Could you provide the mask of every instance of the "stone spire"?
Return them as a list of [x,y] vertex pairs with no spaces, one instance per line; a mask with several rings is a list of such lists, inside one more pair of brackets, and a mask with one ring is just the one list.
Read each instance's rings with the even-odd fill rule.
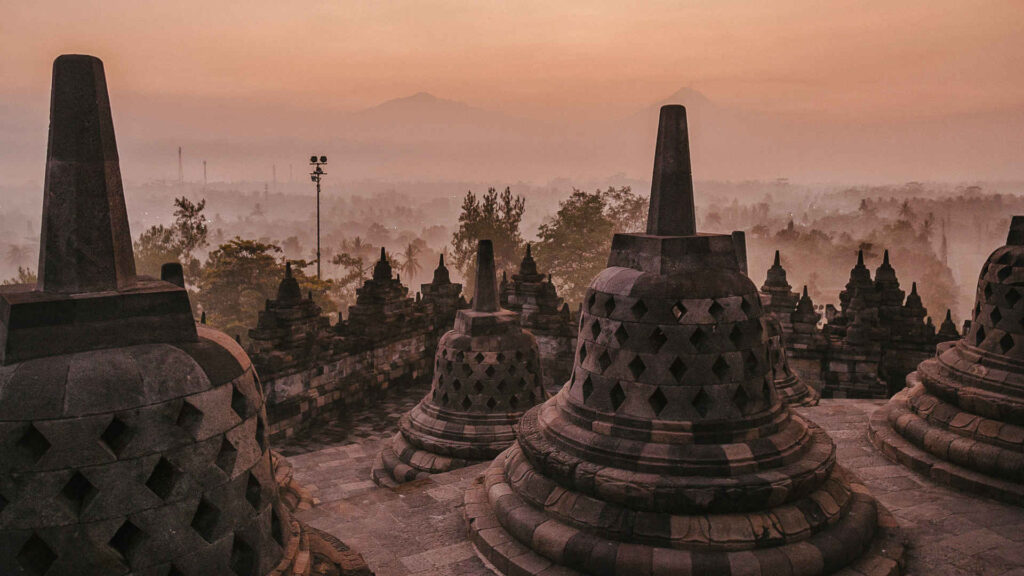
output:
[[473,310],[479,312],[494,312],[499,309],[496,274],[494,258],[493,244],[491,240],[480,240],[478,244],[476,278],[473,302]]
[[[958,342],[940,344],[936,355],[918,365],[917,371],[907,376],[907,386],[871,417],[871,438],[888,455],[937,481],[972,490],[1019,505],[1024,505],[1024,430],[1020,427],[1024,419],[1024,310],[1021,280],[1024,276],[1024,216],[1013,216],[1006,245],[994,250],[982,268],[977,287],[977,300],[969,330]],[[948,333],[956,330],[948,313],[942,329]]]
[[279,285],[277,293],[277,301],[281,304],[296,303],[302,300],[302,296],[300,287],[297,281],[293,276],[291,262],[286,262],[285,273],[284,277]]
[[457,311],[454,328],[444,334],[438,343],[431,391],[399,421],[399,431],[383,448],[371,472],[372,480],[383,486],[389,486],[468,465],[491,458],[507,448],[514,440],[513,426],[527,409],[544,400],[538,345],[534,337],[522,328],[518,314],[498,307],[493,246],[491,240],[480,240],[478,244],[476,290],[473,309]]
[[666,105],[661,108],[655,156],[651,196],[646,234],[664,236],[690,236],[696,233],[694,201],[686,109],[680,105]]
[[94,57],[82,55],[62,55],[54,61],[51,97],[49,139],[44,190],[42,228],[38,274],[38,287],[41,291],[60,293],[80,293],[123,289],[135,283],[135,267],[109,99],[102,61]]
[[450,274],[445,264],[443,252],[439,256],[439,262],[437,267],[434,271],[433,278],[433,284],[438,285],[450,283]]
[[951,317],[951,312],[948,308],[945,317],[939,328],[937,335],[937,339],[942,342],[960,339],[960,334],[955,323],[953,321]]
[[391,280],[392,278],[392,268],[390,263],[387,258],[385,248],[382,246],[380,250],[380,257],[373,270],[373,279],[378,281]]
[[[503,574],[679,574],[734,575],[739,572],[829,574],[846,567],[896,570],[896,560],[872,557],[857,561],[883,531],[878,528],[876,502],[835,463],[833,442],[824,431],[788,409],[774,389],[760,298],[756,286],[743,274],[733,235],[695,233],[683,107],[663,107],[647,234],[615,234],[608,266],[593,279],[585,295],[571,377],[554,397],[523,415],[516,429],[516,442],[498,457],[465,495],[471,539]],[[765,526],[764,518],[779,518],[779,526]],[[831,499],[835,506],[806,505]],[[673,187],[661,172],[675,177]]]
[[531,245],[527,243],[525,255],[520,265],[518,274],[521,278],[531,280],[539,276],[537,265],[532,255]]

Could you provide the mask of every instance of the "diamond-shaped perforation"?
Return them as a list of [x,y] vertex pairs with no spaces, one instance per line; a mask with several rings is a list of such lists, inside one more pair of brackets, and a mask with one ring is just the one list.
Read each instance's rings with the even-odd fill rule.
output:
[[730,331],[728,338],[735,348],[740,348],[743,342],[743,332],[739,325],[735,324]]
[[702,327],[697,326],[689,339],[694,348],[702,353],[707,350],[709,338]]
[[221,514],[220,509],[204,497],[200,501],[190,523],[191,527],[208,542],[213,542]]
[[489,365],[484,371],[488,378],[493,378],[496,373],[496,369],[494,365]]
[[507,365],[507,371],[509,375],[514,375],[516,374],[518,370],[515,364],[511,363]]
[[108,543],[109,546],[113,549],[125,560],[125,564],[130,565],[135,557],[139,552],[148,537],[146,533],[139,528],[129,520],[126,520],[120,527]]
[[456,392],[461,390],[462,384],[461,380],[457,378],[456,378],[452,380],[451,385],[452,390],[456,391]]
[[465,360],[465,354],[462,350],[456,353],[455,361],[459,363],[463,363]]
[[237,532],[233,539],[232,548],[230,558],[230,567],[234,574],[238,576],[254,576],[257,568],[257,555],[253,547],[243,540]]
[[116,456],[119,456],[131,440],[132,434],[128,425],[122,420],[115,416],[104,430],[100,437],[101,442]]
[[442,396],[441,399],[442,404],[446,406],[450,404],[450,400],[449,396],[446,391]]
[[626,398],[626,396],[621,386],[617,382],[609,392],[610,399],[613,410],[617,411],[624,402]]
[[975,335],[975,341],[976,345],[980,346],[985,339],[986,334],[985,333],[984,326],[979,325],[977,331]]
[[648,398],[648,402],[655,414],[656,415],[660,415],[668,403],[668,399],[664,394],[659,387],[655,389],[651,396]]
[[497,404],[497,402],[494,397],[489,397],[486,403],[486,405],[489,409],[493,410]]
[[29,423],[16,443],[19,449],[29,457],[35,464],[44,456],[51,446],[51,444],[46,438],[33,424]]
[[23,545],[16,556],[16,561],[27,574],[31,576],[44,576],[58,557],[53,551],[37,534],[33,533]]
[[485,358],[484,354],[482,352],[478,352],[475,356],[474,359],[477,364],[480,364],[484,362]]
[[700,388],[692,400],[691,404],[701,417],[705,417],[711,409],[713,403],[711,397],[707,394],[703,388]]
[[177,425],[185,430],[191,435],[195,437],[201,426],[204,416],[202,412],[187,400],[182,402],[176,422]]
[[709,314],[717,321],[720,321],[725,309],[717,300],[713,300],[708,310]]
[[472,402],[469,398],[468,396],[464,396],[461,405],[463,409],[467,410],[472,406]]
[[579,355],[579,362],[582,366],[588,354],[587,346],[586,342],[581,340]]
[[472,386],[475,392],[479,394],[479,393],[483,393],[484,389],[484,384],[479,380],[475,380]]
[[712,371],[721,381],[725,381],[730,374],[730,370],[728,362],[724,358],[723,356],[718,356],[712,366]]
[[1002,318],[1002,314],[999,308],[995,306],[992,310],[989,316],[993,326],[998,325]]
[[742,414],[746,415],[751,405],[751,399],[744,387],[739,385],[733,395],[732,401]]
[[507,388],[507,384],[505,380],[503,379],[498,381],[496,385],[496,389],[499,393],[503,393]]
[[511,395],[508,401],[509,407],[514,410],[518,408],[520,401],[517,395]]
[[752,351],[748,350],[744,352],[744,367],[747,374],[753,374],[757,369],[759,364],[758,362],[757,355]]
[[999,340],[1000,349],[1004,354],[1008,353],[1014,347],[1015,343],[1013,338],[1011,334],[1007,333]]
[[1004,297],[1008,305],[1012,308],[1016,307],[1021,298],[1019,291],[1015,288],[1011,288],[1007,290],[1005,297]]
[[470,377],[473,373],[473,368],[467,363],[465,363],[461,365],[461,370],[463,374],[464,377]]
[[216,465],[226,474],[230,476],[234,469],[238,453],[237,449],[226,435],[222,438],[222,442],[216,460]]
[[597,297],[596,293],[591,293],[590,297],[589,297],[587,306],[589,311],[593,314],[595,312],[594,308],[596,303]]
[[616,308],[615,296],[611,295],[608,295],[605,301],[604,306],[605,315],[610,317]]
[[985,300],[990,300],[992,296],[993,292],[993,291],[992,287],[990,283],[986,283],[984,287],[983,291],[985,298]]
[[638,355],[633,358],[628,365],[628,367],[635,380],[639,379],[646,369],[646,365],[643,361],[641,357]]
[[1005,280],[1009,278],[1012,273],[1012,266],[1003,266],[997,273],[997,278],[1000,282],[1004,282]]
[[80,515],[92,501],[98,493],[98,489],[80,472],[77,470],[65,484],[60,493],[62,498],[76,516]]
[[625,345],[628,340],[629,336],[628,332],[624,325],[620,324],[614,333],[615,338],[620,347]]
[[601,327],[600,322],[598,318],[594,318],[590,328],[593,340],[597,340],[601,332]]
[[655,353],[659,352],[666,342],[668,338],[661,329],[660,327],[655,327],[648,337],[648,341]]
[[607,351],[603,351],[598,358],[598,364],[602,372],[607,370],[608,367],[612,364],[612,360],[610,356]]
[[671,308],[672,313],[676,321],[681,323],[683,318],[687,312],[687,308],[681,301],[677,301]]
[[677,383],[681,383],[685,375],[687,368],[686,364],[681,359],[676,357],[669,367],[669,371]]
[[245,493],[245,498],[254,509],[259,510],[262,500],[262,486],[257,477],[250,471],[248,475]]
[[630,309],[631,312],[634,318],[638,320],[643,318],[646,314],[648,310],[647,306],[645,304],[642,300],[638,300]]
[[162,500],[166,500],[173,490],[177,482],[181,475],[181,471],[177,467],[164,457],[161,457],[146,481],[145,486]]
[[1,493],[0,496],[0,514],[2,514],[4,510],[9,503],[9,502]]
[[504,363],[504,362],[506,358],[505,354],[501,352],[499,352],[496,357],[496,362],[499,364]]
[[261,415],[257,417],[256,434],[256,441],[262,453],[267,451],[267,442],[265,426],[263,416]]
[[250,409],[249,402],[245,395],[241,392],[236,384],[233,386],[231,402],[231,407],[232,409],[240,419],[244,420],[250,415]]
[[584,380],[581,386],[581,392],[584,402],[586,402],[593,392],[593,383],[591,377],[588,375]]

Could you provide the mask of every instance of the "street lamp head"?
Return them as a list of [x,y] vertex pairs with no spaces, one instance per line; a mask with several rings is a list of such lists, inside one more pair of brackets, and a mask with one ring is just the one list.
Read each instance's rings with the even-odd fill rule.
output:
[[310,162],[311,164],[315,164],[317,161],[317,156],[314,155],[310,157]]
[[320,163],[327,163],[327,157],[325,156],[320,156]]

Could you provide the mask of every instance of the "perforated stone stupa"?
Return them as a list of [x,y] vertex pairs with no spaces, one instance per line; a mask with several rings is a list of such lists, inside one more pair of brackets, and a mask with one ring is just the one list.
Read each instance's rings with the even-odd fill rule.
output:
[[102,62],[88,55],[59,56],[54,64],[38,285],[0,287],[0,574],[35,576],[173,575],[177,576],[330,574],[368,574],[364,564],[356,571],[345,570],[338,559],[359,560],[336,541],[295,522],[280,499],[266,436],[264,398],[247,354],[227,335],[195,324],[184,287],[171,282],[136,276],[110,108]]
[[513,425],[526,410],[544,400],[537,343],[530,333],[522,329],[518,314],[499,307],[492,242],[482,239],[478,247],[476,283],[472,309],[458,311],[454,328],[441,338],[435,358],[434,374],[431,390],[416,407],[400,419],[398,432],[383,450],[371,473],[377,484],[389,486],[491,459],[514,442]]
[[851,566],[863,574],[896,574],[901,547],[891,544],[874,498],[836,463],[834,443],[824,431],[790,411],[780,400],[772,381],[760,298],[756,286],[742,273],[732,236],[696,233],[685,108],[667,105],[661,111],[647,234],[619,234],[614,237],[608,267],[593,280],[586,295],[579,330],[579,344],[572,376],[555,397],[526,413],[517,428],[515,445],[497,457],[465,497],[471,539],[502,574],[600,575],[831,574]]
[[[1019,505],[1024,505],[1024,216],[1014,216],[1006,243],[991,254],[981,270],[973,315],[969,330],[961,340],[940,345],[936,356],[921,363],[907,379],[908,386],[872,417],[870,430],[873,441],[890,457],[933,479],[960,488],[972,490]],[[956,333],[949,318],[943,325],[947,333]]]

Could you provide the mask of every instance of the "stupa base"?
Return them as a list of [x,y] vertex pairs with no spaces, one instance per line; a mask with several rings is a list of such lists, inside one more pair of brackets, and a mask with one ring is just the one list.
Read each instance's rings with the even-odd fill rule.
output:
[[[1024,485],[991,476],[943,459],[923,449],[903,436],[893,425],[902,425],[905,430],[908,425],[922,428],[922,433],[914,432],[926,442],[941,442],[945,436],[953,433],[929,424],[907,408],[908,400],[920,382],[911,382],[911,387],[898,392],[888,403],[873,414],[869,421],[869,436],[871,441],[886,457],[934,481],[954,488],[979,494],[1019,506],[1024,506]],[[971,452],[972,444],[978,445],[976,452],[988,452],[981,443],[962,437],[957,437],[967,453]]]
[[809,407],[818,406],[820,399],[820,393],[816,390],[793,377],[792,382],[775,382],[776,390],[782,400],[789,406],[800,406]]
[[371,478],[377,485],[387,488],[394,488],[401,484],[428,477],[433,474],[438,474],[486,461],[485,459],[473,460],[442,455],[418,448],[409,443],[400,431],[383,447],[375,460],[371,472]]
[[[875,503],[861,484],[850,484],[856,495],[849,512],[835,525],[800,542],[750,550],[694,551],[607,540],[558,521],[520,501],[510,503],[508,499],[519,499],[504,480],[504,462],[507,452],[498,456],[482,477],[478,478],[467,491],[465,512],[469,528],[469,536],[480,555],[504,575],[577,576],[596,574],[613,576],[644,574],[653,576],[722,575],[726,576],[761,575],[809,576],[823,574],[840,574],[846,576],[894,576],[901,573],[903,543],[894,518]],[[514,535],[499,521],[498,514],[505,515],[506,524],[530,528],[529,545],[524,542],[527,534]],[[741,515],[723,515],[727,522]],[[503,506],[493,506],[498,499],[504,499]],[[858,542],[870,542],[865,550]],[[873,513],[878,522],[870,521]]]

